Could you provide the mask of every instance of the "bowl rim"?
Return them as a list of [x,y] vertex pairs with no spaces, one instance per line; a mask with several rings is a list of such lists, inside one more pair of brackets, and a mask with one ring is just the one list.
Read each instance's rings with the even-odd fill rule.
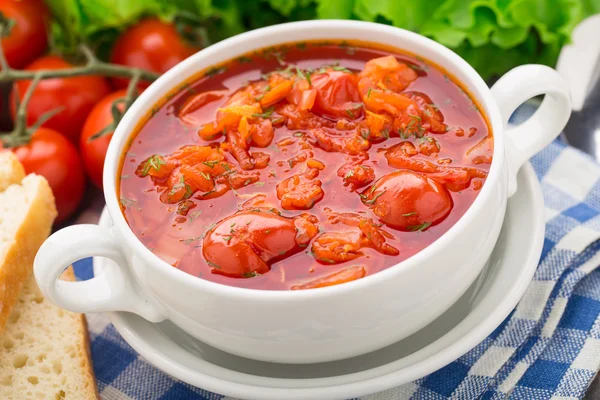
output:
[[[289,301],[302,301],[307,299],[324,298],[366,288],[410,269],[415,268],[450,243],[470,224],[481,222],[473,221],[474,217],[488,202],[498,184],[502,183],[504,162],[503,123],[499,109],[490,90],[479,74],[463,59],[451,50],[432,40],[416,33],[399,28],[371,22],[344,20],[316,20],[285,23],[245,32],[219,42],[200,51],[178,64],[162,75],[141,94],[127,111],[115,130],[107,152],[103,176],[104,194],[106,205],[115,227],[132,251],[143,260],[146,268],[157,268],[164,276],[198,290],[218,296],[222,295],[245,300],[254,299]],[[116,188],[116,175],[122,151],[139,122],[156,103],[156,99],[162,97],[205,68],[218,64],[257,49],[305,40],[313,40],[317,32],[325,40],[333,40],[340,31],[353,31],[364,40],[389,46],[384,41],[368,39],[383,36],[399,40],[402,44],[398,49],[419,55],[419,51],[407,50],[411,48],[428,49],[444,61],[434,61],[450,72],[454,70],[463,72],[469,82],[460,81],[478,101],[488,118],[494,137],[493,157],[488,176],[477,197],[460,219],[435,241],[414,255],[381,271],[358,280],[334,286],[301,291],[283,290],[264,290],[237,287],[202,279],[175,268],[150,251],[137,237],[129,227],[120,209]],[[243,44],[243,52],[220,60],[219,55]],[[304,39],[289,39],[299,33],[308,37]],[[193,67],[204,62],[207,66],[201,68]],[[217,59],[206,64],[206,59]],[[362,40],[357,37],[348,40]]]

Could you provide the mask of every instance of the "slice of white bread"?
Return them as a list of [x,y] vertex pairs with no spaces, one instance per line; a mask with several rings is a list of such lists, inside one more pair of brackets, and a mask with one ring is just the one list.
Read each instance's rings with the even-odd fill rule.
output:
[[[4,331],[0,336],[0,399],[11,400],[47,399],[52,400],[90,400],[98,398],[89,350],[85,317],[81,314],[72,313],[58,308],[42,296],[32,275],[27,281],[9,319]],[[73,268],[69,268],[63,275],[63,279],[74,280]]]
[[[0,152],[0,400],[52,399],[85,400],[98,398],[91,363],[85,319],[83,315],[67,312],[53,305],[43,297],[31,273],[34,257],[41,244],[49,234],[56,214],[54,198],[46,180],[42,177],[33,175],[25,177],[23,168],[12,152]],[[63,279],[74,280],[73,272],[71,268],[63,274]]]
[[0,333],[5,324],[24,284],[31,274],[33,262],[36,252],[50,233],[52,225],[57,213],[52,192],[47,182],[43,177],[32,174],[23,178],[23,168],[11,151],[0,152],[0,184],[5,185],[0,193]]
[[4,191],[7,187],[13,184],[17,184],[21,182],[25,176],[25,172],[23,167],[16,157],[12,152],[8,151],[0,151],[0,192]]

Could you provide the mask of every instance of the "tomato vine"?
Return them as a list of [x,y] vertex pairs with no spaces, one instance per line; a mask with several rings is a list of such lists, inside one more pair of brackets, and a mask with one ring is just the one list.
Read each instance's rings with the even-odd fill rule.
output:
[[[21,101],[15,95],[16,111],[13,131],[0,132],[0,139],[4,147],[12,148],[28,143],[33,133],[46,121],[63,110],[61,106],[44,114],[31,126],[27,127],[27,107],[35,89],[40,81],[46,79],[75,77],[79,76],[96,75],[108,77],[130,78],[126,96],[124,100],[125,107],[122,112],[115,106],[113,110],[113,123],[98,133],[96,137],[101,136],[105,133],[112,132],[125,112],[136,98],[137,93],[136,89],[140,80],[152,82],[158,78],[159,74],[142,69],[129,67],[105,62],[98,59],[87,45],[83,44],[79,46],[79,51],[86,61],[84,65],[66,69],[27,71],[11,68],[7,60],[1,41],[0,42],[0,82],[13,82],[23,80],[32,80]],[[0,12],[0,38],[9,35],[15,22]]]

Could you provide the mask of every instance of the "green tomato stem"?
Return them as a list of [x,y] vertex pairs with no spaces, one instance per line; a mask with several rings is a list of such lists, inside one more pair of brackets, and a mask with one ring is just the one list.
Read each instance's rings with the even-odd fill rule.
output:
[[[66,69],[27,71],[14,69],[9,66],[1,41],[0,42],[0,82],[13,82],[23,80],[32,80],[20,102],[17,94],[14,101],[17,108],[13,130],[9,132],[0,132],[0,146],[11,148],[28,143],[33,133],[46,120],[59,113],[62,109],[53,110],[30,127],[27,126],[27,107],[39,82],[44,79],[67,78],[81,76],[96,75],[108,77],[131,78],[125,99],[125,109],[123,113],[131,106],[136,96],[136,87],[140,80],[155,81],[160,75],[146,70],[108,63],[99,60],[88,46],[82,44],[79,49],[87,61],[86,65]],[[8,19],[0,12],[0,37],[9,35],[12,20]],[[114,121],[111,125],[115,126],[120,121]]]

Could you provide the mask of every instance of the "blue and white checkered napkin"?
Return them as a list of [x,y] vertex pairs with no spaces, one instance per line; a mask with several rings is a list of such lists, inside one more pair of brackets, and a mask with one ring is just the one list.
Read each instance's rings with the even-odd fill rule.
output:
[[[506,399],[577,399],[582,397],[600,367],[600,268],[600,191],[600,166],[588,157],[559,141],[555,141],[532,160],[543,190],[547,225],[542,257],[536,273],[522,300],[509,317],[486,339],[472,350],[444,368],[412,383],[363,398],[373,400],[423,399]],[[171,378],[150,365],[125,343],[104,315],[88,315],[92,353],[100,394],[105,399],[224,399],[223,396],[195,388]],[[89,260],[80,261],[77,271],[79,278],[89,277],[91,266]]]

